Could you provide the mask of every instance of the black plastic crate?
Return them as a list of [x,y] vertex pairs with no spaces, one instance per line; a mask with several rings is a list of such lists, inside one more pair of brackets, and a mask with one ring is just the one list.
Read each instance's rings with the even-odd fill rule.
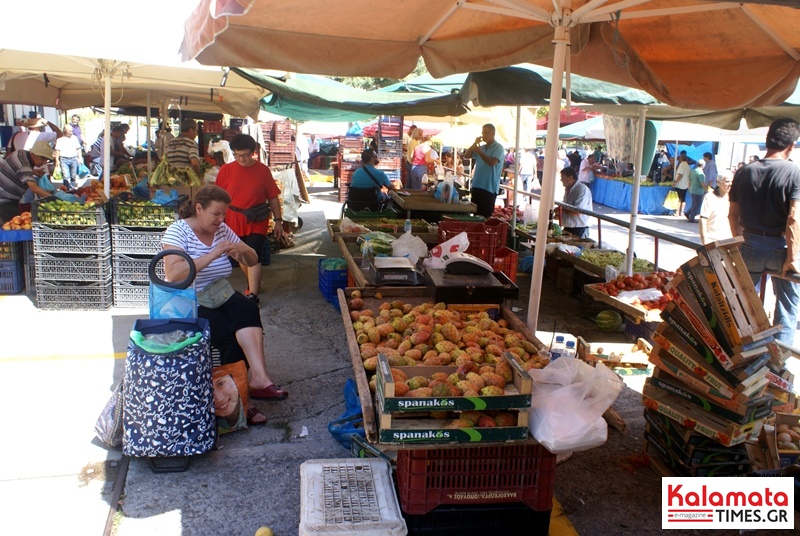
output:
[[24,271],[22,259],[12,261],[0,261],[0,294],[16,294],[22,291],[25,286]]
[[466,506],[441,506],[426,514],[418,515],[402,514],[406,522],[409,536],[484,536],[492,531],[503,531],[507,534],[547,535],[549,530],[551,511],[536,511],[521,503],[503,503],[501,504]]

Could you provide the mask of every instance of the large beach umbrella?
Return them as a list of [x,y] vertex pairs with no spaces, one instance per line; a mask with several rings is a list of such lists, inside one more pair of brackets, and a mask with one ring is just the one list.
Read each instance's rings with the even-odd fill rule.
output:
[[[412,0],[376,5],[365,0],[327,0],[323,2],[272,0],[202,0],[186,24],[182,53],[185,59],[195,58],[202,63],[279,69],[346,76],[381,76],[399,78],[411,73],[421,55],[430,73],[438,77],[460,72],[483,71],[523,62],[552,66],[554,80],[561,80],[566,71],[647,91],[661,102],[682,108],[719,110],[774,105],[785,101],[794,91],[800,71],[800,11],[795,0],[751,0],[743,2],[712,0],[457,0],[447,3]],[[536,247],[527,325],[536,330],[545,247]],[[550,106],[544,176],[554,176],[559,107]],[[542,245],[546,239],[547,210],[541,210],[536,242]],[[544,184],[541,201],[547,206],[553,203],[553,184]],[[323,25],[309,25],[308,11],[324,12]],[[560,101],[562,85],[552,84],[550,103]],[[636,155],[636,177],[642,172],[642,154]],[[639,111],[639,122],[643,127],[646,109]],[[643,138],[645,129],[640,127],[638,137]]]

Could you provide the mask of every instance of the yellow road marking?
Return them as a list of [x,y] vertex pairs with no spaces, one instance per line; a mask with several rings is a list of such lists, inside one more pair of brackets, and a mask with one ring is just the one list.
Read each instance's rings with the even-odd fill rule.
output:
[[553,500],[553,507],[551,514],[549,532],[549,536],[577,536],[578,534],[565,514],[564,514],[560,504],[554,497]]
[[0,364],[8,362],[50,361],[67,360],[85,360],[108,359],[120,360],[121,359],[125,359],[127,352],[117,352],[113,353],[92,354],[76,355],[57,355],[23,356],[12,356],[8,357],[0,356]]

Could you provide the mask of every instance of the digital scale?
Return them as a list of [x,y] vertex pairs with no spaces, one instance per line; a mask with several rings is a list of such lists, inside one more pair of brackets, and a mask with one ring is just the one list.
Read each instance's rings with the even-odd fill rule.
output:
[[368,271],[376,286],[383,285],[417,285],[422,284],[422,274],[416,270],[415,266],[408,258],[402,257],[374,257],[369,264]]
[[493,272],[493,267],[485,261],[471,254],[459,252],[453,253],[445,253],[442,257],[445,265],[445,269],[449,274],[464,275],[481,275],[488,274]]

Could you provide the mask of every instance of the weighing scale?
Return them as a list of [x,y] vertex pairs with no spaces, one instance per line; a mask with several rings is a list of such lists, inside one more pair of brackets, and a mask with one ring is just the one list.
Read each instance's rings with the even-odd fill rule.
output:
[[485,261],[473,255],[462,252],[457,252],[453,253],[447,253],[442,256],[445,265],[445,269],[449,274],[464,275],[481,275],[488,274],[493,272],[493,267]]

